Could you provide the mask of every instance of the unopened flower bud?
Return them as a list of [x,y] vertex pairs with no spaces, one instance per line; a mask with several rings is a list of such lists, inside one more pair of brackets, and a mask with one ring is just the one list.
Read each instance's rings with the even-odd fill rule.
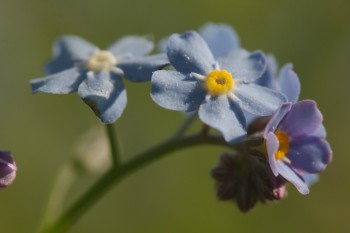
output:
[[9,151],[0,151],[0,188],[5,188],[11,184],[12,184],[16,176],[17,167],[16,164]]
[[246,212],[250,210],[259,202],[265,203],[268,200],[280,200],[285,196],[284,181],[279,177],[275,177],[272,173],[265,158],[257,152],[255,151],[248,154],[235,154],[223,153],[217,166],[212,170],[211,175],[216,181],[216,189],[218,198],[225,201],[230,200],[234,201],[242,212]]

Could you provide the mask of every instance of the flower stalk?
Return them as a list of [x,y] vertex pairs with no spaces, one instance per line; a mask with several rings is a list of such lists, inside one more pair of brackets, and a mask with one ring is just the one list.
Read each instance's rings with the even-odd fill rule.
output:
[[[194,134],[194,135],[178,138],[172,138],[161,143],[137,155],[129,161],[114,167],[103,176],[67,211],[54,223],[48,226],[41,232],[44,233],[52,233],[65,232],[88,210],[114,185],[129,175],[135,172],[143,167],[176,151],[200,145],[215,145],[228,147],[232,149],[244,147],[249,140],[233,145],[229,144],[221,137],[199,134]],[[114,134],[108,134],[109,137]],[[116,150],[112,150],[113,154]],[[111,137],[109,141],[112,141]]]

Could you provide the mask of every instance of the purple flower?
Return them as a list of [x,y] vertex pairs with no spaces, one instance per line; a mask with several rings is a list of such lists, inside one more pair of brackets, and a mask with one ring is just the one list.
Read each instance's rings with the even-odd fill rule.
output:
[[308,184],[312,183],[311,179],[315,177],[309,174],[319,173],[325,169],[328,164],[332,161],[332,151],[329,144],[325,139],[325,132],[322,123],[323,118],[321,112],[319,111],[315,102],[311,100],[305,100],[295,103],[286,103],[282,105],[273,116],[265,128],[264,137],[266,141],[266,147],[268,155],[268,160],[272,171],[275,176],[280,175],[293,184],[297,188],[299,192],[305,195],[309,193]]
[[8,151],[0,151],[0,188],[5,188],[11,184],[12,184],[16,176],[17,167],[15,162],[12,157],[10,152]]

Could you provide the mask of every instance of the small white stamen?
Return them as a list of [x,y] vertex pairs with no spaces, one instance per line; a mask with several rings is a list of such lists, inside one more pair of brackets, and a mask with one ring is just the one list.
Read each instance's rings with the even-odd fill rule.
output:
[[114,73],[115,74],[120,75],[124,75],[124,74],[123,70],[115,66],[113,67],[112,67],[110,71]]
[[198,80],[203,81],[207,78],[206,77],[200,74],[196,73],[192,73],[194,72],[190,73],[190,75]]
[[220,67],[217,61],[214,66],[215,71],[216,70],[220,70]]
[[205,100],[206,102],[209,101],[212,96],[209,94],[208,94],[205,96]]
[[240,102],[236,95],[231,91],[232,92],[228,92],[227,94],[228,98],[229,98],[234,101],[236,102]]

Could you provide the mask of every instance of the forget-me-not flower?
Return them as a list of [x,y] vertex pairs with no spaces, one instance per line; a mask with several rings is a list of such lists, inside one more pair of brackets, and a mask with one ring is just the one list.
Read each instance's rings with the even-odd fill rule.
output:
[[[301,85],[298,76],[293,69],[293,65],[290,63],[285,64],[278,72],[278,65],[276,60],[274,56],[268,53],[267,58],[267,68],[265,72],[262,77],[256,81],[257,84],[279,91],[286,96],[289,102],[295,103],[298,101],[301,89]],[[318,181],[318,174],[310,174],[304,171],[302,175],[301,175],[305,182],[309,187],[313,184]],[[317,131],[317,135],[322,136],[322,134],[324,139],[326,135],[325,129],[322,124]],[[245,114],[247,122],[251,122],[258,117],[250,114]]]
[[101,50],[92,44],[77,36],[64,36],[57,41],[54,46],[54,58],[47,64],[46,71],[49,76],[31,81],[32,93],[41,92],[60,94],[65,94],[73,92],[77,92],[84,102],[88,104],[103,123],[112,123],[120,117],[126,105],[127,101],[126,91],[121,78],[124,77],[130,81],[137,82],[149,81],[153,71],[160,69],[169,63],[165,54],[146,56],[153,48],[153,42],[144,37],[134,36],[126,36],[117,41],[106,50]]
[[152,84],[151,96],[156,103],[165,108],[175,110],[187,112],[197,111],[201,120],[206,124],[221,131],[226,141],[232,143],[242,140],[246,134],[246,124],[242,109],[256,115],[270,115],[274,113],[280,104],[286,101],[285,97],[281,94],[273,90],[251,83],[262,76],[265,69],[265,57],[263,53],[259,51],[253,53],[249,53],[242,49],[237,49],[215,59],[207,44],[197,32],[190,31],[181,35],[177,34],[172,35],[168,40],[167,45],[167,53],[170,63],[176,70],[164,70],[154,72],[151,80]]
[[266,147],[268,156],[268,160],[272,171],[275,176],[280,175],[293,184],[297,188],[299,192],[305,195],[309,193],[309,185],[318,177],[311,175],[323,171],[332,159],[332,152],[328,143],[325,139],[325,132],[322,123],[323,118],[314,101],[310,100],[304,100],[294,104],[290,103],[283,104],[273,116],[267,125],[264,132],[264,137],[266,141]]

